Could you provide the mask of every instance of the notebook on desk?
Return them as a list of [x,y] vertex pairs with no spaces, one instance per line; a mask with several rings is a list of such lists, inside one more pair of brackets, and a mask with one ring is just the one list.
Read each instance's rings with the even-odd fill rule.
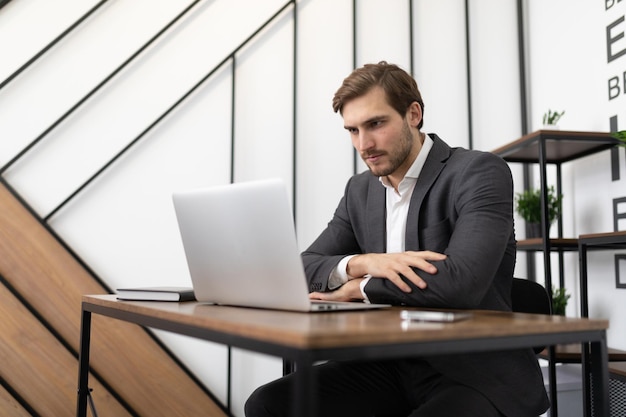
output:
[[299,311],[331,311],[381,308],[389,305],[343,302],[311,301],[308,297],[308,287],[297,243],[291,209],[285,184],[281,179],[246,182],[174,193],[173,200],[179,228],[195,294],[198,301],[237,306]]

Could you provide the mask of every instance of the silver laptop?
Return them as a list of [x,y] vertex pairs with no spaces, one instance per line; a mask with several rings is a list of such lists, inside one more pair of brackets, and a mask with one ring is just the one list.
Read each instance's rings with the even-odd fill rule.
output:
[[330,311],[335,310],[379,308],[388,306],[355,302],[340,302],[312,301],[308,299],[308,287],[297,243],[289,199],[284,182],[278,179],[235,183],[234,184],[173,193],[173,200],[179,227],[196,298],[199,301],[228,305],[298,311]]

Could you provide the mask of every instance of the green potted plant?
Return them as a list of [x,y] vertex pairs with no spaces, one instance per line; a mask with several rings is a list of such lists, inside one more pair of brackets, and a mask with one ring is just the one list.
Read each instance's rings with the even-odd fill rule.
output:
[[[515,210],[527,223],[531,231],[529,238],[534,237],[541,237],[541,189],[529,189],[517,194],[515,198]],[[561,210],[562,195],[557,195],[552,185],[547,190],[548,223],[551,224],[559,217]]]
[[558,288],[552,287],[552,315],[559,315],[564,316],[567,304],[570,297],[565,288]]
[[559,111],[553,111],[549,109],[543,116],[543,123],[544,127],[551,129],[558,129],[558,122],[563,115],[564,115],[565,111],[557,112]]

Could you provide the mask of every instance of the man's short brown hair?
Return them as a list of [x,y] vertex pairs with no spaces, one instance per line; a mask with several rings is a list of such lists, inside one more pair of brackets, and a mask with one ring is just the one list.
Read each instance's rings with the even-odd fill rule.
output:
[[[411,75],[396,65],[382,61],[377,64],[365,64],[363,67],[355,69],[349,76],[345,78],[341,86],[336,92],[333,99],[333,110],[342,114],[343,107],[346,102],[363,95],[370,91],[373,87],[378,86],[382,87],[385,92],[388,103],[403,117],[410,105],[414,102],[418,102],[422,110],[422,115],[424,110],[424,106],[421,95],[416,82]],[[417,128],[420,129],[423,124],[423,117]]]

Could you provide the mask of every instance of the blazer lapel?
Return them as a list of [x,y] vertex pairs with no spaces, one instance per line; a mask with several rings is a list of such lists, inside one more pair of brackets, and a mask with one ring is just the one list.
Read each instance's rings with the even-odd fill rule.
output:
[[379,182],[378,178],[372,175],[369,184],[366,212],[367,214],[367,231],[368,237],[367,242],[369,243],[368,252],[373,253],[382,253],[386,252],[386,194],[384,186]]
[[445,166],[446,162],[450,155],[451,151],[450,147],[446,144],[435,134],[428,135],[433,139],[434,144],[420,173],[410,201],[409,210],[407,219],[405,239],[405,250],[415,251],[420,250],[420,246],[419,237],[417,231],[419,226],[418,223],[420,210],[425,196]]

